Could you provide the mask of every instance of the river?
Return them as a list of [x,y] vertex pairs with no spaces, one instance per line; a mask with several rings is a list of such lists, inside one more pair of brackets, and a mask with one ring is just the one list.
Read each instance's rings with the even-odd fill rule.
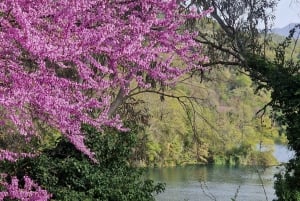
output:
[[[148,177],[156,181],[162,182],[166,183],[166,191],[156,196],[156,201],[208,201],[212,200],[217,201],[231,201],[234,197],[236,201],[270,201],[276,198],[274,188],[273,190],[274,174],[279,171],[279,167],[272,167],[264,170],[253,167],[212,166],[203,165],[193,165],[189,166],[179,167],[155,168],[149,169],[147,173]],[[279,162],[287,162],[290,157],[294,154],[285,147],[280,145],[276,145],[274,154]]]

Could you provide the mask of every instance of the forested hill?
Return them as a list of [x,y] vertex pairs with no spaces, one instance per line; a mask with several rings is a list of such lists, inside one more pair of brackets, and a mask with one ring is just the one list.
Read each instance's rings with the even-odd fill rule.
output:
[[262,116],[256,114],[269,100],[269,93],[260,92],[259,94],[255,94],[255,86],[249,77],[243,73],[233,69],[225,68],[213,69],[205,73],[205,78],[201,79],[197,77],[185,80],[175,88],[169,89],[164,93],[174,97],[163,96],[153,93],[143,93],[140,97],[145,101],[151,117],[148,123],[145,133],[141,134],[140,147],[145,149],[137,149],[136,156],[141,164],[153,166],[158,165],[179,165],[195,163],[218,163],[241,164],[253,164],[262,163],[266,165],[274,165],[275,161],[271,153],[275,142],[284,139],[279,137],[277,129],[268,116],[269,114]]

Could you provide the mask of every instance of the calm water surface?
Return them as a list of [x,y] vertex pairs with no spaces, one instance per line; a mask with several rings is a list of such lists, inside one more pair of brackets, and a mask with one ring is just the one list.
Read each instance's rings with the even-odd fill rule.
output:
[[[156,201],[208,201],[212,200],[223,201],[230,201],[237,196],[236,201],[263,201],[267,200],[270,201],[276,198],[274,188],[273,190],[274,174],[280,170],[276,167],[274,167],[263,170],[259,170],[253,167],[240,167],[218,166],[212,166],[194,165],[192,166],[179,167],[157,168],[150,169],[147,173],[149,178],[153,179],[155,181],[163,182],[167,184],[166,191],[156,196]],[[280,162],[286,162],[288,158],[292,157],[292,153],[283,146],[276,146],[274,154]],[[260,174],[257,173],[258,170]]]

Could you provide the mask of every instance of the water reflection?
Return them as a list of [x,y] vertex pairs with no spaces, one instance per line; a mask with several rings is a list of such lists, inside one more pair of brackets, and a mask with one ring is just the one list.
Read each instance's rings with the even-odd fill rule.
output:
[[[236,200],[253,201],[266,200],[262,184],[256,169],[252,167],[239,167],[217,166],[208,166],[194,165],[192,166],[180,167],[158,168],[150,169],[148,172],[148,177],[155,180],[167,183],[167,188],[165,192],[156,197],[157,201],[179,201],[190,200],[188,201],[211,200],[229,201],[235,196],[237,189],[239,192]],[[260,174],[262,178],[263,184],[267,193],[268,200],[271,200],[275,198],[273,186],[273,176],[277,168],[268,168],[270,169],[260,170]]]
[[[246,167],[220,166],[192,165],[190,166],[177,167],[157,168],[153,168],[148,170],[148,176],[157,181],[168,181],[169,184],[181,182],[196,181],[207,181],[223,183],[242,183],[246,181],[259,182],[259,178],[257,172],[258,168],[252,167]],[[274,168],[269,168],[267,169],[259,169],[260,172],[266,181],[271,181],[273,176]]]
[[[275,197],[275,192],[273,188],[274,178],[274,174],[279,171],[275,166],[267,169],[258,169],[254,167],[243,167],[221,166],[208,166],[194,165],[192,166],[179,167],[157,168],[150,169],[147,173],[149,178],[158,181],[166,183],[167,187],[165,192],[156,196],[156,201],[208,201],[212,200],[223,201],[231,201],[237,194],[236,201],[263,201],[267,200],[272,201]],[[293,156],[293,152],[289,151],[286,146],[276,145],[274,155],[279,162],[286,162]]]

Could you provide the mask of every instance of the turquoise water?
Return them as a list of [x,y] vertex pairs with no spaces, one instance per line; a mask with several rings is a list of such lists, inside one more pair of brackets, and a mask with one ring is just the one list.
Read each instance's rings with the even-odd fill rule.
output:
[[[212,200],[223,201],[231,201],[233,197],[237,201],[263,201],[267,200],[270,201],[276,198],[274,188],[273,190],[274,174],[279,171],[279,167],[273,167],[265,169],[258,169],[254,167],[241,167],[219,166],[194,165],[190,166],[161,168],[148,169],[147,176],[155,181],[158,181],[166,183],[166,191],[156,196],[156,201],[208,201]],[[274,154],[280,162],[285,162],[294,155],[285,146],[276,146]]]

